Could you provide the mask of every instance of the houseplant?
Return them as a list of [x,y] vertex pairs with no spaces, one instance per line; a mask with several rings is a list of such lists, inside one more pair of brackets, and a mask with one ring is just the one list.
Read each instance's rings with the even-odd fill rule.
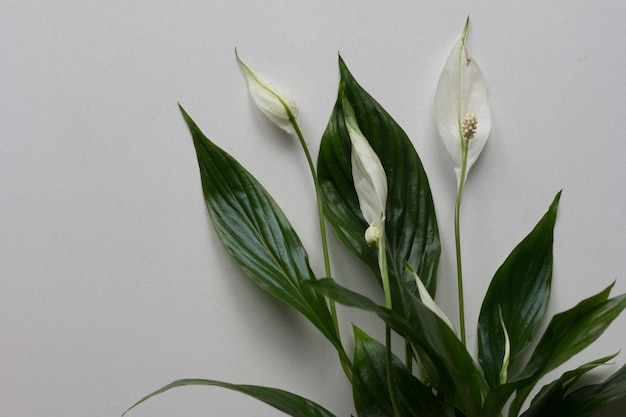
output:
[[[484,78],[467,51],[468,20],[444,67],[437,89],[435,104],[438,129],[453,162],[457,183],[454,223],[459,313],[459,330],[434,301],[440,252],[438,221],[426,172],[406,133],[358,83],[343,60],[339,58],[340,81],[337,98],[322,140],[316,166],[297,121],[297,108],[285,93],[253,71],[238,58],[256,106],[275,124],[300,141],[310,169],[318,204],[317,210],[325,265],[324,275],[317,277],[310,267],[305,248],[279,207],[256,179],[232,157],[207,138],[181,106],[181,112],[191,134],[197,154],[204,195],[214,228],[230,254],[252,280],[307,318],[336,349],[338,362],[353,387],[354,405],[358,416],[545,416],[588,416],[626,394],[626,366],[599,384],[581,385],[581,377],[615,357],[610,355],[573,368],[547,384],[528,402],[530,394],[543,377],[593,342],[626,306],[626,295],[609,298],[612,285],[551,318],[530,355],[521,355],[528,348],[546,311],[551,287],[553,234],[560,198],[559,191],[536,226],[516,247],[496,271],[482,303],[477,327],[478,355],[473,359],[466,346],[460,228],[461,201],[468,173],[488,140],[491,118]],[[333,276],[326,240],[326,221],[350,253],[363,262],[379,283],[385,302],[384,306],[342,285],[340,278]],[[173,382],[140,400],[133,407],[162,392],[184,385],[219,386],[250,395],[294,416],[333,416],[327,409],[297,395],[273,388],[233,384],[212,380],[184,379]],[[354,352],[347,352],[340,335],[335,302],[369,311],[385,323],[385,341],[378,341],[354,326]],[[392,347],[392,331],[400,336],[404,344]],[[402,360],[393,353],[403,351]]]

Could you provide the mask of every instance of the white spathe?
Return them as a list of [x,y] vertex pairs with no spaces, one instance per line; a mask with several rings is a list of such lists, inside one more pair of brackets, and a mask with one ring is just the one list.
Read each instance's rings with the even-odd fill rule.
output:
[[411,269],[410,271],[414,277],[417,287],[420,298],[423,304],[442,320],[445,324],[446,323],[453,332],[456,333],[455,329],[451,321],[443,311],[436,303],[424,285],[417,273]]
[[239,57],[236,50],[235,52],[236,56],[246,78],[250,94],[255,104],[270,121],[288,133],[295,134],[295,129],[293,125],[298,115],[298,110],[295,103],[290,96],[270,81],[254,73]]
[[468,20],[461,36],[455,44],[443,69],[438,84],[435,99],[435,114],[438,131],[453,162],[455,173],[460,184],[463,162],[463,151],[462,124],[466,115],[475,115],[477,123],[475,136],[467,142],[466,176],[482,151],[488,138],[491,127],[491,118],[486,85],[483,75],[475,61],[469,57],[466,47],[466,42],[469,20]]
[[501,370],[499,375],[501,384],[505,384],[508,379],[508,370],[510,359],[510,340],[506,326],[502,315],[502,311],[500,306],[498,306],[500,323],[504,334],[504,351]]
[[345,123],[352,144],[351,159],[353,180],[361,211],[369,227],[366,232],[366,240],[370,243],[375,243],[374,237],[377,240],[384,237],[380,231],[384,222],[388,189],[386,174],[380,160],[361,131],[357,123],[353,108],[344,96],[342,103]]

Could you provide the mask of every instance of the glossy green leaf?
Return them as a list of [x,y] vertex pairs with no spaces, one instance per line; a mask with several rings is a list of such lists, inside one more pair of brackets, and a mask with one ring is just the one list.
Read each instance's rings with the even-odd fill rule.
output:
[[394,411],[392,405],[389,389],[387,385],[387,367],[385,361],[385,348],[381,345],[370,338],[363,332],[356,327],[354,328],[355,338],[355,347],[353,363],[353,395],[356,412],[361,417],[376,416],[385,417],[395,417]]
[[404,268],[403,263],[406,259],[418,273],[431,293],[435,294],[436,274],[440,252],[440,244],[435,212],[427,177],[420,160],[405,132],[377,102],[358,84],[340,57],[339,62],[340,82],[337,100],[321,143],[318,161],[318,172],[320,184],[326,207],[325,213],[336,234],[346,247],[368,266],[372,273],[379,277],[376,247],[367,245],[363,235],[368,225],[362,215],[353,183],[351,168],[351,144],[344,120],[342,101],[344,96],[353,108],[360,129],[378,156],[386,172],[388,183],[388,192],[385,229],[387,253],[394,309],[402,310],[401,292],[397,287],[402,284],[415,293],[417,287],[412,277]]
[[239,392],[250,396],[272,406],[277,409],[295,417],[334,417],[334,415],[321,406],[305,398],[286,391],[274,388],[260,386],[232,384],[218,381],[201,379],[182,379],[173,382],[154,392],[141,399],[126,411],[123,415],[140,404],[155,396],[177,387],[194,385],[195,386],[215,386],[224,388]]
[[380,306],[371,300],[340,285],[329,279],[324,279],[308,284],[320,292],[342,304],[359,308],[376,313],[388,325],[425,354],[438,372],[437,376],[445,388],[443,394],[456,398],[455,406],[469,416],[479,416],[483,399],[487,391],[487,385],[472,358],[458,338],[445,322],[427,307],[415,296],[408,295],[411,318],[416,321],[417,327],[413,321],[409,322],[397,313]]
[[543,387],[531,402],[531,406],[520,417],[530,417],[559,416],[564,406],[564,399],[567,392],[583,375],[614,358],[618,354],[614,354],[587,363],[571,371],[566,372],[559,378]]
[[301,281],[316,280],[308,261],[308,256],[297,235],[280,209],[260,183],[232,157],[209,140],[181,107],[182,114],[190,130],[196,150],[205,200],[214,227],[219,237],[232,257],[242,268],[246,274],[265,290],[294,307],[313,323],[335,346],[339,345],[334,325],[325,300],[311,288],[301,285]]
[[490,387],[500,383],[500,375],[505,349],[505,336],[500,319],[500,311],[509,336],[510,344],[510,361],[511,365],[531,341],[534,329],[544,316],[550,293],[552,273],[553,230],[557,215],[560,193],[559,191],[547,212],[531,232],[515,248],[495,274],[483,302],[479,318],[477,332],[479,352],[478,358]]
[[[440,363],[446,370],[450,378],[454,383],[458,400],[457,407],[468,416],[480,416],[483,400],[487,393],[487,385],[475,362],[455,333],[450,328],[447,323],[415,297],[411,297],[411,314],[416,317],[424,336],[421,342],[425,345],[424,350],[430,353],[431,357],[436,363]],[[415,343],[420,341],[415,339]]]
[[516,379],[517,393],[511,405],[510,411],[518,411],[530,392],[539,379],[548,372],[560,365],[588,346],[599,337],[610,324],[626,307],[626,294],[607,300],[611,289],[612,285],[603,291],[584,300],[574,307],[553,317],[533,353],[528,364]]
[[483,409],[481,415],[483,417],[493,417],[502,416],[501,411],[508,400],[515,391],[516,387],[516,382],[508,382],[508,383],[492,387],[488,392],[483,405]]
[[483,409],[483,417],[494,417],[500,415],[500,411],[512,394],[518,391],[509,409],[509,416],[517,416],[525,400],[540,378],[550,371],[563,363],[597,339],[626,306],[626,295],[621,295],[612,299],[608,299],[612,285],[604,290],[584,300],[572,308],[553,317],[528,362],[517,377],[505,384],[494,387],[488,393]]
[[560,417],[587,417],[591,416],[604,407],[615,401],[622,399],[626,397],[626,364],[602,383],[583,387],[570,394],[565,398]]
[[[387,367],[385,359],[386,352],[385,346],[370,337],[361,330],[354,327],[355,339],[353,395],[357,414],[361,417],[394,416],[387,385]],[[401,413],[408,416],[449,417],[453,417],[454,413],[450,408],[438,400],[431,390],[418,381],[400,361],[393,355],[392,363],[393,371],[394,390]]]
[[565,395],[565,390],[562,380],[558,379],[546,387],[542,394],[530,408],[521,415],[521,417],[535,417],[558,416],[561,408],[563,396]]

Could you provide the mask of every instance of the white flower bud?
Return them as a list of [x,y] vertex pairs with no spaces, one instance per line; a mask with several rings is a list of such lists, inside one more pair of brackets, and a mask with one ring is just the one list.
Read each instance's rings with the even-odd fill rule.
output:
[[365,232],[365,238],[366,242],[370,245],[374,245],[377,244],[380,238],[380,230],[378,226],[372,222]]
[[251,71],[249,67],[240,59],[236,51],[235,51],[237,59],[244,72],[247,82],[250,94],[255,104],[268,119],[277,126],[291,134],[295,134],[295,129],[293,123],[297,117],[298,111],[295,102],[284,92],[270,81],[263,78]]
[[385,217],[387,195],[388,191],[386,174],[378,157],[358,127],[353,108],[344,97],[342,103],[345,123],[348,131],[352,146],[351,159],[353,180],[361,211],[366,222],[370,225],[365,234],[366,241],[371,244],[383,238],[380,230]]

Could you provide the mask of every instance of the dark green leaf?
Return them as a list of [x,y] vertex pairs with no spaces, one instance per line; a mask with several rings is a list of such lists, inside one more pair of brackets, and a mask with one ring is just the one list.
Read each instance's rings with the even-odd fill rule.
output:
[[483,410],[481,414],[482,417],[491,417],[502,416],[501,411],[508,400],[515,391],[516,387],[516,382],[508,382],[508,383],[492,387],[488,392],[483,405]]
[[457,407],[468,416],[480,416],[483,400],[487,392],[487,385],[475,362],[455,333],[444,321],[427,307],[416,297],[411,296],[411,312],[419,323],[419,327],[423,333],[423,337],[418,339],[412,338],[408,335],[404,336],[416,344],[421,344],[423,350],[430,353],[430,357],[433,362],[444,367],[449,377],[454,383],[458,400]]
[[[528,410],[522,414],[522,417],[558,416],[564,405],[564,398],[569,388],[578,381],[581,376],[601,365],[614,358],[618,354],[614,354],[587,363],[574,370],[566,372],[558,379],[543,387],[537,395],[533,399]],[[570,416],[570,414],[564,414],[564,416]]]
[[[357,413],[360,417],[375,416],[394,416],[387,384],[387,365],[385,360],[386,352],[385,346],[371,338],[355,326],[354,382],[353,386],[354,400]],[[394,356],[392,362],[394,387],[394,391],[402,416],[454,417],[454,413],[451,409],[437,399],[430,389],[425,386],[409,372],[407,368]]]
[[511,411],[519,410],[528,395],[538,380],[549,371],[560,365],[595,341],[618,315],[626,308],[626,294],[607,300],[611,289],[612,285],[603,291],[584,300],[574,307],[553,317],[532,355],[527,366],[515,380],[517,390],[517,394],[511,405]]
[[594,415],[599,410],[613,402],[626,397],[626,364],[606,380],[599,384],[583,387],[575,391],[566,397],[563,406],[562,417],[586,417]]
[[427,177],[420,160],[406,134],[383,108],[358,84],[340,57],[339,61],[340,79],[338,98],[321,143],[318,164],[318,175],[326,207],[325,213],[336,234],[346,247],[368,266],[375,276],[379,276],[376,248],[367,245],[363,237],[367,225],[361,213],[351,174],[351,145],[344,121],[341,98],[346,97],[354,109],[359,127],[379,157],[387,175],[389,192],[388,196],[385,229],[394,310],[402,311],[403,300],[398,286],[403,285],[415,293],[416,285],[412,276],[404,268],[403,263],[406,259],[418,273],[430,292],[434,295],[436,286],[436,273],[440,252],[440,244],[434,207]]
[[177,387],[193,385],[214,386],[220,387],[232,390],[248,395],[274,407],[294,417],[334,417],[334,415],[319,405],[309,400],[286,391],[274,388],[260,386],[231,384],[219,381],[199,379],[182,379],[173,382],[154,392],[143,398],[127,410],[122,416],[132,409],[150,398],[169,390]]
[[334,325],[325,300],[311,288],[301,286],[301,281],[316,279],[309,265],[308,256],[297,235],[280,209],[268,193],[249,172],[244,169],[237,161],[209,140],[181,107],[182,114],[190,130],[196,150],[205,200],[214,227],[219,237],[232,257],[242,268],[249,277],[265,290],[294,307],[312,322],[335,346],[339,345]]
[[500,321],[499,308],[502,312],[502,316],[510,341],[510,364],[528,346],[532,338],[533,331],[544,315],[550,294],[552,267],[553,230],[557,214],[560,191],[547,212],[531,232],[512,252],[496,273],[492,280],[482,305],[478,323],[478,334],[479,360],[489,385],[494,386],[500,383],[500,374],[504,353],[505,336]]
[[584,300],[572,308],[553,317],[532,355],[528,364],[516,378],[505,384],[494,387],[488,393],[483,409],[483,417],[494,417],[499,415],[502,408],[514,391],[518,391],[509,410],[509,416],[516,416],[527,397],[539,379],[551,370],[563,363],[597,339],[626,306],[626,295],[619,296],[608,300],[612,285],[602,291]]
[[406,339],[417,347],[419,351],[426,355],[438,372],[438,377],[445,386],[444,394],[458,397],[457,407],[469,416],[478,416],[482,405],[482,401],[487,389],[486,384],[473,360],[458,338],[445,322],[429,309],[416,297],[409,295],[411,317],[418,321],[418,327],[409,322],[397,313],[380,306],[371,300],[359,294],[345,288],[328,279],[324,279],[309,284],[319,291],[340,303],[374,312],[388,325]]
[[526,410],[520,417],[535,417],[558,416],[562,405],[563,396],[565,395],[565,390],[562,380],[558,379],[547,386],[543,388],[542,395],[540,395],[527,411]]
[[385,360],[385,347],[376,342],[356,327],[354,328],[355,338],[355,349],[353,363],[353,395],[355,407],[358,416],[363,417],[395,417],[394,411],[392,406],[389,389],[387,382],[387,368]]

